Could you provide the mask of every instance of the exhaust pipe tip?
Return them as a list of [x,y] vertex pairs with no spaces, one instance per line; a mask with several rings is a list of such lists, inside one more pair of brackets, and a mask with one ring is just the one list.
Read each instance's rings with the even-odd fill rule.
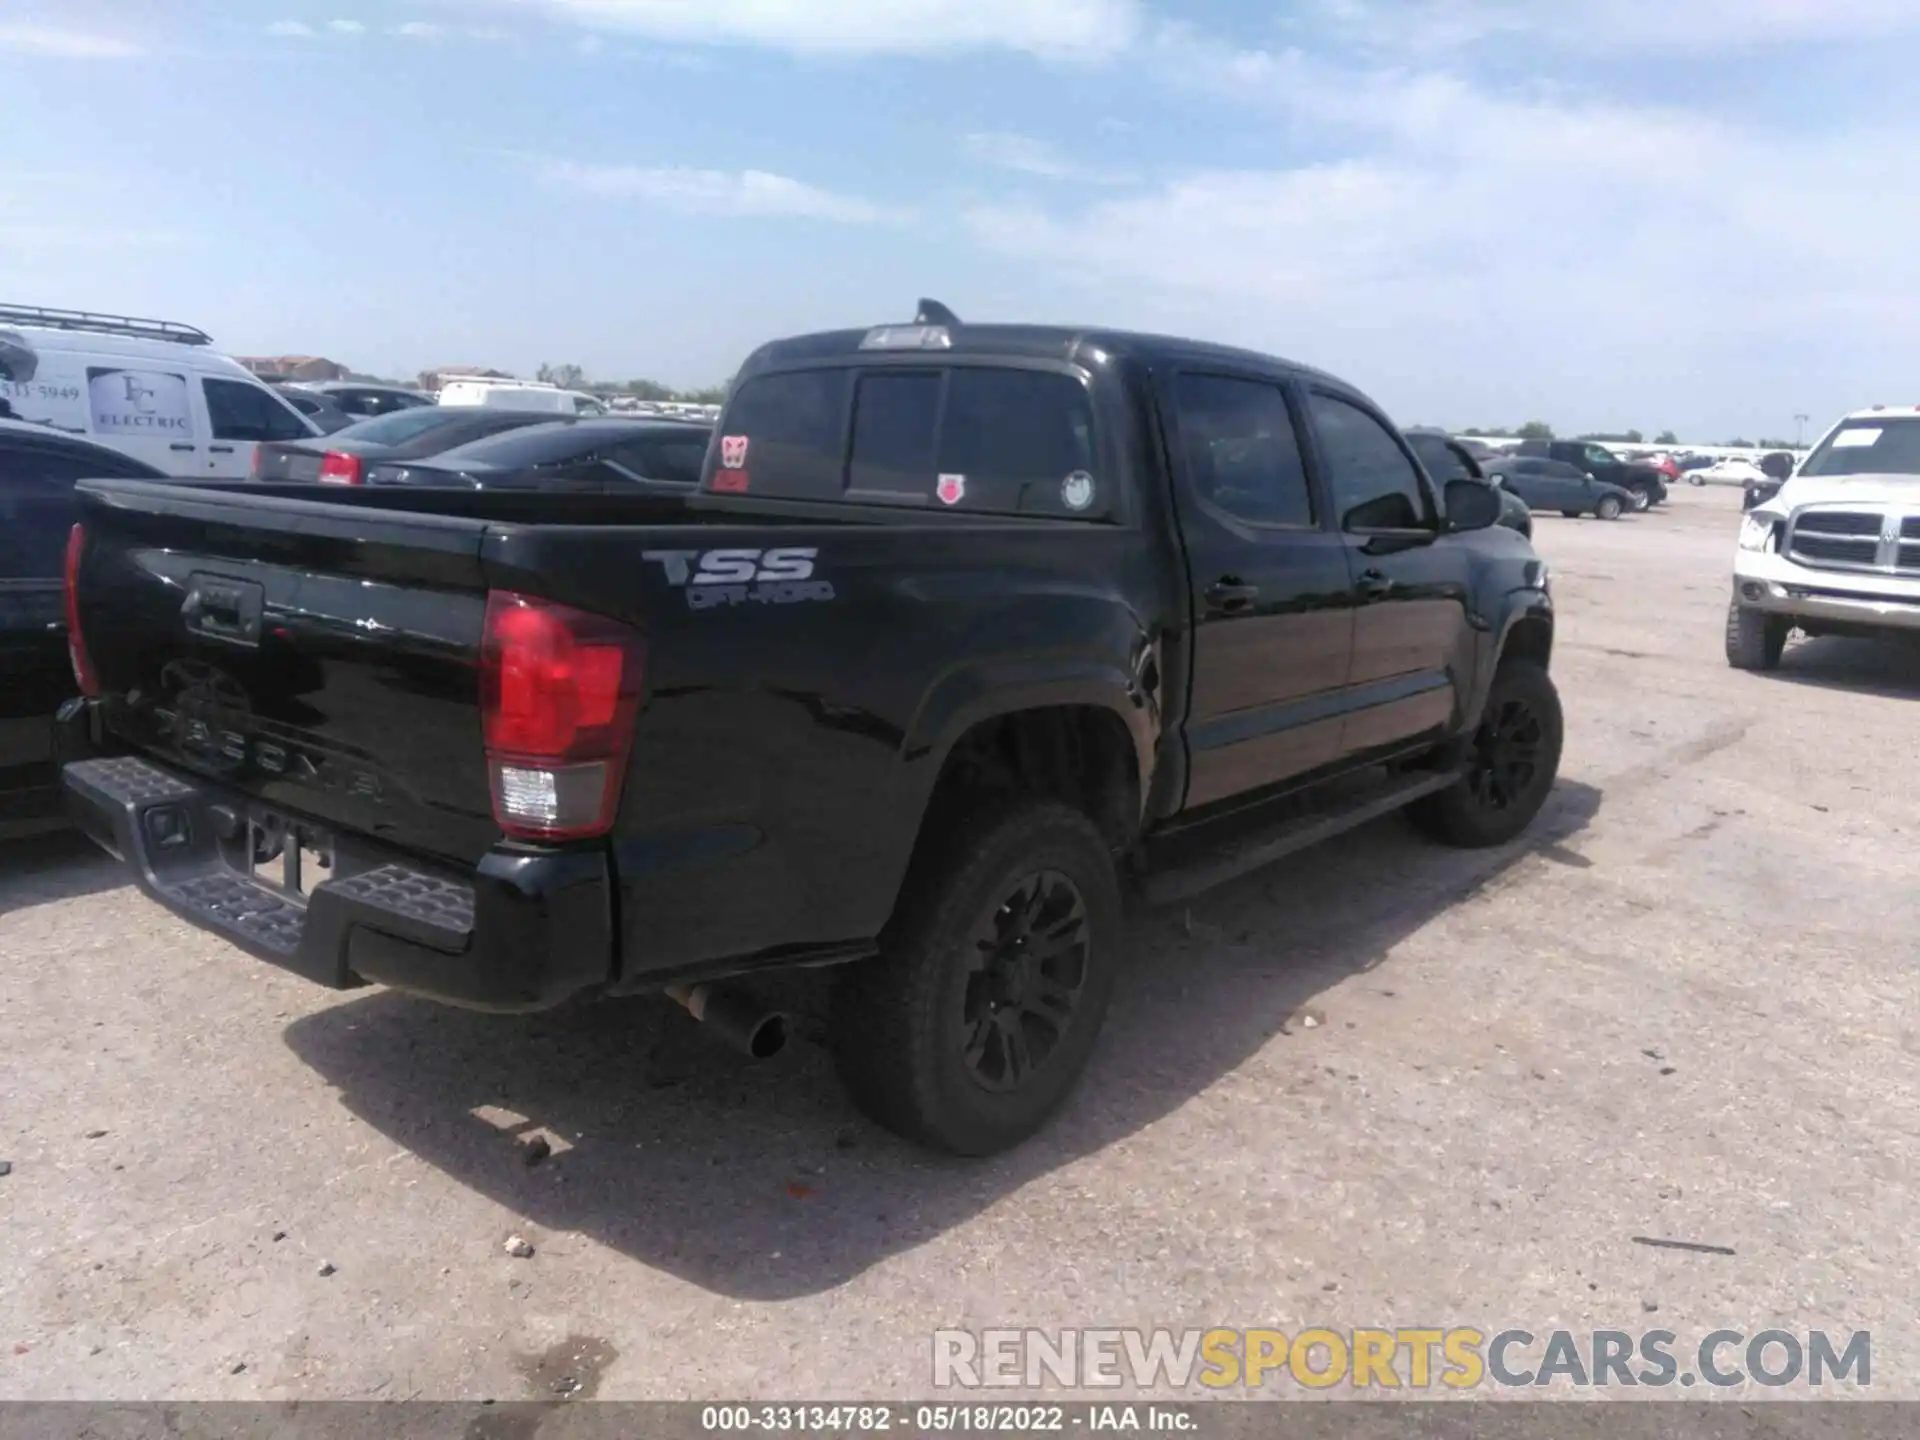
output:
[[669,986],[666,993],[713,1036],[754,1060],[770,1059],[785,1048],[790,1024],[784,1014],[766,1009],[746,993],[723,985]]
[[788,1024],[785,1016],[776,1012],[766,1014],[746,1038],[746,1051],[753,1059],[762,1060],[773,1058],[783,1050],[787,1040]]

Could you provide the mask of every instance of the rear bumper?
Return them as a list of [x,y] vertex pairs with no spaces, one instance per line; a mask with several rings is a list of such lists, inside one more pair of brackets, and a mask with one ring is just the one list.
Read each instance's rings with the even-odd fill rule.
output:
[[[530,852],[495,849],[467,874],[423,864],[342,835],[331,836],[333,875],[304,898],[252,875],[249,817],[259,814],[249,798],[136,756],[69,758],[62,771],[69,814],[86,835],[128,865],[142,890],[178,915],[233,942],[250,954],[332,989],[350,989],[373,981],[468,1008],[497,1011],[541,1010],[609,982],[615,960],[611,881],[604,851]],[[75,731],[69,721],[62,752],[73,755]]]

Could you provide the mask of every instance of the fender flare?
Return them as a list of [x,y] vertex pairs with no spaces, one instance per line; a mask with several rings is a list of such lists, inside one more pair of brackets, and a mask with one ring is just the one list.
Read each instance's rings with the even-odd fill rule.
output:
[[945,674],[931,686],[907,730],[901,752],[904,843],[909,846],[917,836],[934,787],[956,743],[979,724],[1022,712],[1056,707],[1088,707],[1110,712],[1124,724],[1132,744],[1137,784],[1136,807],[1144,807],[1155,771],[1161,727],[1158,703],[1143,682],[1139,667],[1132,673],[1113,664],[1092,659],[1034,658],[991,662],[959,668]]
[[1550,595],[1542,585],[1515,587],[1503,596],[1498,621],[1488,642],[1488,659],[1478,673],[1468,712],[1470,731],[1478,726],[1493,679],[1503,658],[1507,655],[1514,630],[1525,622],[1543,622],[1549,630],[1549,654],[1554,623],[1554,613]]

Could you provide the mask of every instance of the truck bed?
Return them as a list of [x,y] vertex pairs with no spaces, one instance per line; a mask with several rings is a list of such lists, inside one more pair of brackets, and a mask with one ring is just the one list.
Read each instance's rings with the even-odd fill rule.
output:
[[[349,491],[317,500],[310,489],[83,481],[84,543],[77,580],[81,623],[99,679],[101,728],[116,748],[326,840],[337,853],[333,883],[389,863],[460,886],[519,857],[590,852],[607,866],[615,947],[602,982],[619,988],[671,973],[867,944],[885,920],[945,747],[986,700],[1019,699],[1026,659],[1073,654],[1083,693],[1124,689],[1176,601],[1137,531],[1022,517],[979,517],[740,498]],[[501,595],[536,597],[629,626],[644,640],[644,686],[614,823],[604,839],[542,846],[505,839],[493,804],[479,693],[488,604]],[[1158,717],[1140,711],[1135,741],[1150,764]],[[1048,694],[1073,698],[1050,675]]]

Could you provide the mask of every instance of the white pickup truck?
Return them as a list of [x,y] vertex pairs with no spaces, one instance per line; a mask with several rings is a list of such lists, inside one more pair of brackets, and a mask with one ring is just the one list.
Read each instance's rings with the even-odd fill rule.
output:
[[1875,635],[1904,631],[1920,636],[1920,407],[1878,406],[1848,414],[1827,433],[1777,493],[1743,514],[1735,557],[1733,591],[1725,627],[1728,664],[1744,670],[1771,670],[1778,666],[1788,633]]

